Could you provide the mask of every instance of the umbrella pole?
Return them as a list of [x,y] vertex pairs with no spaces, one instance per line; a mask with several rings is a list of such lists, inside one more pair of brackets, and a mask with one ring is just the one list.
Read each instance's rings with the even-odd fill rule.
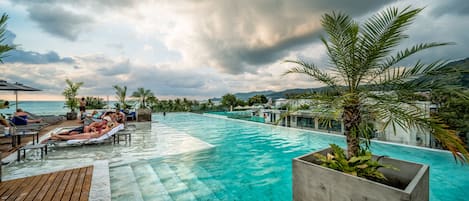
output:
[[16,101],[16,110],[15,113],[18,109],[18,91],[15,90],[14,93],[15,91]]

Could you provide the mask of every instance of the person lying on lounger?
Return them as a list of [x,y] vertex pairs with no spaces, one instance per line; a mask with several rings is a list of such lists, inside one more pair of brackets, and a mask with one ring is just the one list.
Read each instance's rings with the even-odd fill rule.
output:
[[61,132],[62,133],[57,133],[57,135],[74,135],[84,133],[84,127],[86,126],[79,126],[70,130]]
[[15,123],[17,125],[25,125],[29,123],[38,123],[42,122],[42,119],[29,119],[28,117],[28,113],[24,112],[21,108],[18,108],[14,114],[13,119],[13,123]]
[[81,139],[85,139],[98,138],[109,132],[110,130],[116,126],[117,125],[113,122],[109,122],[109,123],[103,126],[89,132],[80,134],[70,135],[64,135],[52,134],[50,139],[53,140],[68,140]]

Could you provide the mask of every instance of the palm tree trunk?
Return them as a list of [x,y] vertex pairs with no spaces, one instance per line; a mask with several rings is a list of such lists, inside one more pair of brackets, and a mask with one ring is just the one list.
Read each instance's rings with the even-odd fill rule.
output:
[[360,107],[358,103],[355,103],[351,104],[345,104],[344,109],[343,117],[344,125],[344,134],[346,135],[347,149],[347,154],[349,158],[358,155],[360,149],[359,144],[359,126],[361,119],[360,111]]

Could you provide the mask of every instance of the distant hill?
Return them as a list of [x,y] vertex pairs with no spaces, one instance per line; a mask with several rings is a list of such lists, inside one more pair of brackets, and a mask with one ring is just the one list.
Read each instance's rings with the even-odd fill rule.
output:
[[458,70],[463,71],[461,78],[458,80],[454,80],[455,82],[455,84],[459,84],[467,88],[469,88],[469,58],[466,58],[464,59],[448,63],[445,68],[453,68]]
[[[270,90],[249,92],[237,93],[233,94],[238,98],[247,101],[251,97],[257,95],[264,95],[268,98],[270,98],[273,100],[281,98],[286,98],[287,95],[298,94],[311,93],[317,91],[324,90],[324,86],[319,88],[301,88],[289,89],[281,91],[274,91]],[[459,70],[465,71],[462,76],[460,80],[453,80],[456,84],[460,84],[468,88],[469,88],[469,57],[464,59],[448,63],[445,68],[455,68]],[[212,98],[212,100],[221,100],[221,98]]]
[[271,90],[266,90],[268,91],[261,91],[249,92],[237,93],[233,94],[239,99],[243,99],[242,100],[246,101],[250,98],[256,95],[265,95],[266,97],[270,94],[275,93],[275,92]]

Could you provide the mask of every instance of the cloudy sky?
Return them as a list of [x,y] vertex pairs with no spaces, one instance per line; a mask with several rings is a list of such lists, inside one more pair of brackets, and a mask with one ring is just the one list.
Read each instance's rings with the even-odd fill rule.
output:
[[[357,0],[353,1],[325,0],[172,0],[0,0],[1,12],[9,14],[7,38],[6,43],[18,45],[17,50],[10,52],[4,64],[0,64],[0,79],[22,83],[40,88],[42,92],[20,93],[20,99],[62,100],[61,91],[65,88],[65,78],[86,83],[79,91],[80,96],[114,96],[112,85],[128,86],[129,93],[140,87],[151,89],[159,99],[179,97],[202,99],[221,96],[226,93],[245,92],[259,90],[281,90],[291,88],[318,87],[317,83],[299,75],[281,76],[291,66],[281,62],[287,59],[304,59],[323,66],[327,66],[327,58],[318,37],[322,34],[319,22],[322,13],[333,11],[342,11],[361,21],[373,14],[390,6],[404,7],[410,5],[414,7],[426,7],[408,31],[410,37],[403,45],[409,45],[421,42],[453,42],[457,44],[424,52],[417,59],[428,60],[438,58],[454,60],[469,57],[469,2],[465,0],[394,1],[374,0]],[[13,99],[12,93],[0,92],[0,98]]]

